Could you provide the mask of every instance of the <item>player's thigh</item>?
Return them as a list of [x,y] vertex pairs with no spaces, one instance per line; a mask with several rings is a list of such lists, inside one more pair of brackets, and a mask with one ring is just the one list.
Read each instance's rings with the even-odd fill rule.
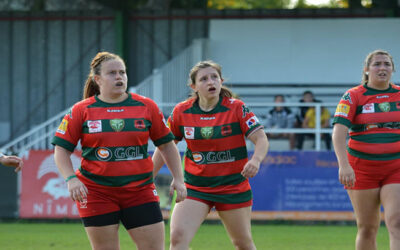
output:
[[99,226],[93,226],[85,227],[85,229],[93,249],[96,250],[110,250],[119,249],[119,243],[118,232],[119,224],[113,224],[115,225]]
[[210,210],[210,206],[207,204],[200,201],[188,198],[176,204],[173,211],[170,224],[171,230],[171,234],[185,235],[186,238],[192,238],[204,220],[207,216]]
[[380,188],[376,188],[372,189],[354,190],[348,189],[347,191],[349,195],[355,214],[358,226],[364,226],[371,227],[373,226],[378,227],[380,223]]
[[400,215],[400,184],[394,183],[395,184],[390,184],[384,185],[381,189],[380,196],[381,194],[381,200],[384,208],[385,214],[385,220],[388,222],[392,221],[392,222],[396,220],[397,222]]
[[150,249],[159,250],[164,249],[165,240],[164,223],[163,221],[157,223],[143,226],[130,229],[128,231],[129,234],[136,244],[139,250],[144,249]]
[[249,207],[244,207],[236,209],[219,211],[218,212],[221,219],[230,236],[234,239],[241,240],[251,240],[252,236],[251,235],[251,206],[247,206]]

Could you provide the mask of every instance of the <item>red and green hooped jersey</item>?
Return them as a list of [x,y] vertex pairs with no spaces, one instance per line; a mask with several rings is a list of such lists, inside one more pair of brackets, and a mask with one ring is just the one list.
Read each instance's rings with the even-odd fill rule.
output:
[[168,121],[170,127],[177,140],[185,139],[187,143],[187,150],[185,154],[185,182],[188,189],[188,195],[206,200],[232,204],[245,202],[251,200],[252,196],[249,181],[240,174],[245,164],[248,160],[247,155],[247,151],[244,136],[248,136],[256,130],[262,128],[257,118],[245,105],[242,101],[236,99],[224,97],[220,99],[218,105],[212,110],[208,112],[201,111],[197,101],[190,99],[178,104],[174,109]]
[[337,107],[334,118],[333,123],[340,123],[350,128],[349,132],[350,138],[348,142],[348,152],[353,156],[364,159],[378,161],[383,161],[400,159],[400,87],[390,83],[389,89],[383,90],[370,89],[367,85],[360,85],[349,90],[344,94]]
[[128,98],[123,102],[112,104],[103,102],[95,96],[84,100],[74,105],[69,113],[65,115],[52,141],[54,145],[60,146],[72,152],[75,148],[79,140],[81,140],[82,150],[82,157],[81,168],[76,172],[100,185],[113,186],[140,187],[153,182],[152,174],[153,164],[147,150],[149,138],[157,146],[170,141],[174,138],[166,124],[162,113],[151,99],[135,94],[129,94]]

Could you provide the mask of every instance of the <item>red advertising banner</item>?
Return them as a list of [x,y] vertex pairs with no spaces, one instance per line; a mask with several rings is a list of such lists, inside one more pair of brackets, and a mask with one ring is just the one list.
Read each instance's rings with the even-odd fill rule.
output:
[[[75,204],[70,198],[64,178],[60,174],[55,164],[53,151],[30,151],[29,155],[27,160],[24,160],[24,168],[22,172],[22,180],[20,200],[20,218],[79,218],[78,211]],[[81,160],[79,151],[71,155],[71,159],[75,170],[79,168]]]

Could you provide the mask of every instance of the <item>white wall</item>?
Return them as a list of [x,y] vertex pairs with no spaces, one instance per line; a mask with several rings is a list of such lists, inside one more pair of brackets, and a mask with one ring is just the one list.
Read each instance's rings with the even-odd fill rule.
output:
[[368,53],[376,49],[384,49],[389,51],[392,55],[399,72],[394,74],[392,78],[394,82],[400,83],[400,18],[349,18],[347,19],[295,19],[229,20],[211,20],[210,25],[210,36],[209,57],[222,65],[225,78],[231,83],[348,83],[359,83],[361,78],[363,61]]

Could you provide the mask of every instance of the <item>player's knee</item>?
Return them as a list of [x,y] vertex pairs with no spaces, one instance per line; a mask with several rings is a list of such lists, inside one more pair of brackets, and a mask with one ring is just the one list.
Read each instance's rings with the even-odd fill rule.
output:
[[400,239],[400,213],[396,213],[388,217],[385,222],[389,232],[391,236],[396,237],[394,238]]
[[245,239],[232,239],[232,242],[236,249],[241,250],[251,250],[256,249],[254,244],[251,238],[247,238]]
[[362,223],[358,225],[358,233],[360,237],[364,238],[375,239],[379,228],[379,224],[377,225],[366,223]]
[[185,233],[183,229],[175,228],[176,229],[171,229],[170,240],[170,244],[173,246],[175,246],[183,242],[185,238]]
[[92,250],[115,250],[119,249],[119,244],[115,244],[109,243],[111,244],[92,244]]

